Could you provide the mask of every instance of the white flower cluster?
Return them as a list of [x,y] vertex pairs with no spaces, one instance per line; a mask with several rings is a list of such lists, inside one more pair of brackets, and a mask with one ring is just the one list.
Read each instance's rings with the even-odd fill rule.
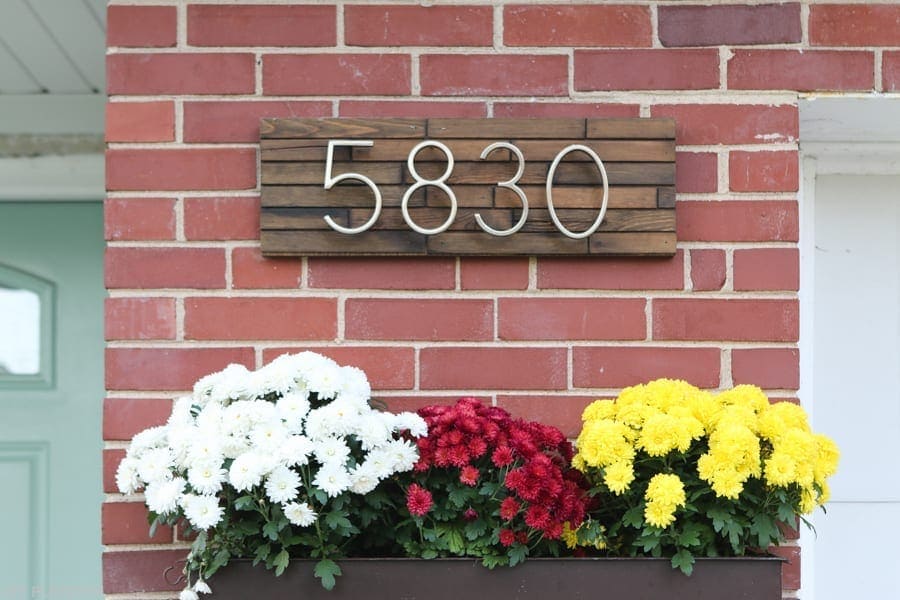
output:
[[195,529],[203,530],[216,526],[229,508],[220,503],[219,493],[226,485],[241,493],[255,490],[280,506],[291,523],[303,527],[311,525],[318,516],[308,502],[314,487],[333,498],[345,492],[367,494],[382,480],[395,473],[410,470],[419,458],[415,445],[397,434],[406,430],[413,438],[427,435],[425,420],[414,413],[390,414],[369,407],[370,386],[362,370],[338,364],[316,353],[305,352],[294,355],[283,355],[254,373],[237,364],[197,381],[192,395],[177,400],[167,424],[137,433],[117,471],[117,483],[121,493],[132,494],[143,488],[148,509],[160,515],[183,514]]

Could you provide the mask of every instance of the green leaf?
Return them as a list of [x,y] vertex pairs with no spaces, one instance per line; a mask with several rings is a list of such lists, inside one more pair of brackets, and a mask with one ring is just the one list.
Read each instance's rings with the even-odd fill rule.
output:
[[332,559],[324,558],[316,563],[314,570],[314,575],[321,580],[322,587],[328,590],[334,589],[335,583],[335,577],[342,574],[339,566]]
[[208,567],[205,569],[203,574],[208,577],[218,571],[219,569],[227,564],[230,558],[230,552],[226,549],[220,549],[214,556]]
[[234,505],[237,510],[247,511],[248,510],[254,510],[256,503],[254,498],[250,495],[244,495],[239,497],[234,500]]
[[466,538],[467,540],[472,541],[476,540],[486,532],[488,526],[484,520],[479,518],[466,524],[464,529]]
[[272,541],[276,541],[278,538],[279,526],[278,522],[272,521],[268,521],[263,527],[262,531],[264,536]]
[[470,488],[466,488],[456,487],[450,490],[448,497],[451,503],[458,508],[461,508],[467,504],[472,497],[474,491]]
[[150,521],[149,534],[151,538],[156,534],[157,528],[161,521],[161,516],[151,512],[148,515],[148,520]]
[[326,524],[333,530],[342,529],[352,529],[352,524],[343,512],[333,511],[326,514],[325,519]]
[[643,512],[644,508],[643,505],[639,505],[633,507],[626,511],[622,518],[622,522],[627,525],[637,529],[642,527],[644,523],[644,517]]
[[421,555],[423,559],[433,559],[438,557],[438,553],[436,550],[432,549],[427,549],[422,551]]
[[778,506],[777,514],[780,521],[793,525],[796,519],[797,513],[794,509],[793,505],[787,502],[781,502]]
[[778,540],[780,536],[780,532],[774,520],[769,516],[765,514],[758,514],[753,517],[750,528],[751,534],[756,535],[758,541],[757,545],[761,548],[766,548],[773,542]]
[[742,549],[741,539],[744,533],[743,527],[736,520],[730,520],[725,522],[722,532],[726,534],[733,549],[736,554],[740,554]]
[[284,571],[287,567],[289,563],[289,553],[285,550],[283,550],[277,554],[273,561],[273,565],[275,566],[275,572],[276,576],[280,576]]
[[714,530],[717,532],[721,532],[725,526],[726,523],[731,521],[733,512],[731,508],[725,508],[718,506],[713,506],[706,511],[706,516],[712,520]]
[[659,550],[661,536],[659,531],[649,531],[645,529],[643,534],[635,540],[634,545],[641,547],[644,553],[653,552]]
[[514,544],[508,549],[509,563],[510,567],[514,566],[525,561],[527,554],[527,547],[521,544]]
[[684,549],[682,549],[673,555],[671,562],[672,568],[678,568],[686,575],[691,575],[695,559],[691,553]]
[[449,550],[453,553],[461,555],[465,551],[465,546],[461,532],[457,529],[454,528],[447,531],[445,536],[447,541]]
[[700,546],[700,534],[703,527],[695,523],[688,522],[683,528],[682,532],[677,536],[676,543],[678,546],[685,547]]
[[254,559],[254,566],[260,562],[264,561],[268,558],[271,551],[271,546],[268,544],[263,544],[258,546],[255,552]]

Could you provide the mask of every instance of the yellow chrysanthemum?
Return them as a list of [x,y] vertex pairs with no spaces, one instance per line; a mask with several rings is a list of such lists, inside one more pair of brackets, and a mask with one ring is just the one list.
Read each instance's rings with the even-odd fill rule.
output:
[[628,428],[622,424],[608,419],[598,419],[585,423],[576,443],[580,455],[587,466],[602,467],[623,460],[631,460],[634,456],[634,447],[624,438]]
[[716,495],[719,497],[731,499],[737,499],[743,490],[745,479],[741,474],[734,470],[723,469],[715,472],[714,478],[711,483],[711,487]]
[[748,408],[756,413],[760,413],[765,411],[769,408],[769,403],[768,399],[761,389],[756,386],[743,384],[718,394],[717,398],[723,405],[738,406]]
[[582,421],[586,422],[599,419],[608,419],[614,417],[616,412],[615,403],[611,400],[597,400],[588,405],[584,410],[582,414]]
[[647,523],[657,527],[664,528],[670,525],[675,519],[675,507],[673,506],[652,502],[648,502],[645,507],[644,513],[644,517]]
[[786,487],[795,481],[796,473],[796,465],[793,459],[787,453],[774,452],[770,458],[765,461],[765,481],[770,485],[778,487]]
[[831,476],[836,472],[840,456],[839,449],[832,439],[822,434],[815,434],[814,437],[816,443],[817,453],[816,464],[814,470],[814,476],[817,483],[824,485],[827,478]]
[[664,456],[676,448],[679,444],[679,437],[678,432],[679,420],[667,414],[659,413],[648,418],[644,424],[638,443],[639,447],[643,449],[649,456]]
[[[599,550],[607,548],[606,539],[602,534],[594,539],[583,544],[579,544],[578,537],[578,532],[584,527],[584,523],[578,529],[572,529],[570,522],[563,523],[563,532],[561,536],[567,547],[567,548],[572,549],[579,547],[579,545],[592,547]],[[605,529],[601,527],[601,531],[605,531]]]
[[620,461],[606,467],[604,473],[604,482],[611,491],[618,495],[625,492],[633,481],[635,476],[632,462]]
[[674,474],[656,474],[650,480],[645,495],[645,499],[650,503],[660,504],[675,507],[684,505],[686,501],[684,486],[680,478]]

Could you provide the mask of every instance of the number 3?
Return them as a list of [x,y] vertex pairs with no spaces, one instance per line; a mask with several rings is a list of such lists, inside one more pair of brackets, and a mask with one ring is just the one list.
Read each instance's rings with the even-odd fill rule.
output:
[[495,236],[508,236],[513,234],[520,230],[524,225],[528,216],[528,203],[527,198],[523,190],[516,185],[519,180],[523,175],[525,167],[525,159],[520,149],[514,145],[506,142],[496,142],[486,147],[481,153],[480,158],[484,159],[492,152],[497,149],[504,148],[513,152],[518,160],[518,169],[514,177],[507,181],[498,183],[498,187],[510,189],[518,195],[522,204],[522,213],[518,222],[511,228],[504,230],[497,230],[487,225],[484,221],[479,213],[475,213],[474,217],[479,226],[486,232]]

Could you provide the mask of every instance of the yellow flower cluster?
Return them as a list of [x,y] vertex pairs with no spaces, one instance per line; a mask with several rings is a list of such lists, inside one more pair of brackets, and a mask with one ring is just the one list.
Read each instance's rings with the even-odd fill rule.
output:
[[656,474],[650,480],[645,496],[646,503],[644,515],[646,522],[656,527],[665,528],[675,520],[675,512],[677,508],[685,505],[686,497],[683,483],[676,474]]
[[[577,532],[586,526],[587,522],[583,523],[578,528],[572,529],[570,523],[568,522],[563,524],[563,530],[561,538],[569,549],[573,549],[579,547],[590,547],[600,550],[607,548],[606,539],[602,534],[595,539],[592,543],[585,545],[579,544]],[[606,531],[601,529],[604,533]]]
[[[797,485],[801,495],[801,512],[808,512],[827,500],[827,479],[836,471],[839,455],[836,445],[826,436],[812,433],[804,409],[789,402],[770,403],[764,393],[756,386],[740,385],[716,395],[699,389],[683,381],[661,379],[623,390],[616,401],[602,400],[590,404],[583,413],[584,426],[576,442],[578,451],[573,464],[582,471],[597,473],[613,494],[621,495],[629,490],[635,479],[635,461],[650,457],[665,457],[708,449],[697,458],[696,473],[720,497],[737,500],[749,478],[762,478],[768,486],[786,488]],[[661,479],[652,490],[647,489],[647,521],[653,524],[670,522],[677,503],[672,504],[676,488],[685,493],[678,475],[665,475],[675,480]]]

